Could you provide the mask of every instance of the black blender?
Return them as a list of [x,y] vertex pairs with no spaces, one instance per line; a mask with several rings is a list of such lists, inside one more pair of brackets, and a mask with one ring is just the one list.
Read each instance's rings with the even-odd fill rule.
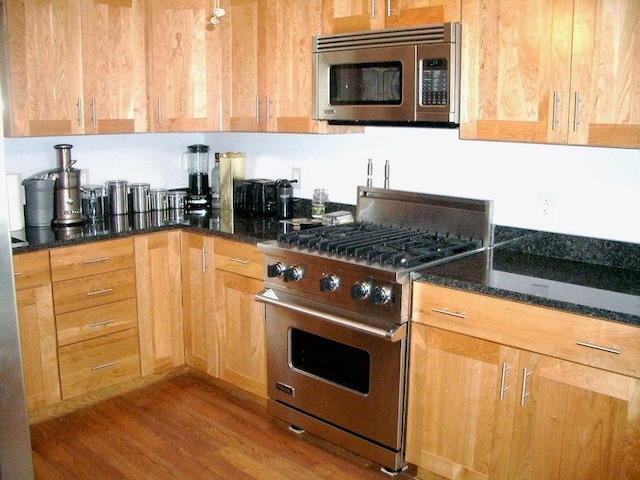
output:
[[189,177],[189,185],[185,203],[186,209],[189,213],[198,214],[205,214],[211,211],[211,198],[209,180],[209,146],[205,145],[197,144],[188,146],[186,154],[187,158]]

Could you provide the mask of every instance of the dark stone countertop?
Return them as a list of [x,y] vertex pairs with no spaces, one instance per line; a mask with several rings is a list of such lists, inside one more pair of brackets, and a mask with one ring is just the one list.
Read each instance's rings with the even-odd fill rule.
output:
[[493,248],[456,260],[421,270],[412,276],[416,280],[527,303],[594,317],[640,326],[640,245],[613,241],[496,226]]

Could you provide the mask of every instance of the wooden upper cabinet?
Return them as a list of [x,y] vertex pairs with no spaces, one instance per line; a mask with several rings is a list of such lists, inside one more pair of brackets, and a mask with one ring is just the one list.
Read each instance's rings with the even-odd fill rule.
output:
[[81,59],[82,51],[80,9],[80,0],[42,0],[38,1],[18,0],[9,0],[2,3],[6,20],[6,29],[3,36],[8,42],[8,71],[3,72],[3,96],[5,100],[5,134],[11,137],[74,134],[83,132],[81,105],[82,99],[82,78]]
[[219,130],[220,86],[219,70],[219,29],[208,22],[212,12],[212,2],[208,0],[183,0],[179,2],[168,0],[154,0],[149,2],[151,11],[150,58],[150,130],[155,132],[208,131]]
[[460,21],[460,0],[322,0],[322,34],[341,33],[374,29],[403,27],[408,26]]
[[82,66],[84,82],[83,108],[85,128],[85,133],[130,133],[147,131],[146,61],[145,44],[145,0],[82,0]]
[[462,113],[460,135],[462,139],[477,139],[640,148],[640,91],[634,86],[639,83],[634,67],[640,60],[640,37],[633,31],[640,22],[640,3],[634,0],[543,0],[515,5],[511,0],[462,0],[463,43],[462,68]]

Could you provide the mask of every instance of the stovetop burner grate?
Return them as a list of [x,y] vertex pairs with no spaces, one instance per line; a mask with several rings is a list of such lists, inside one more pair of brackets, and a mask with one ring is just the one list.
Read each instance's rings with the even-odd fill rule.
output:
[[323,251],[382,265],[388,265],[397,269],[410,269],[440,259],[476,249],[482,245],[481,241],[434,232],[362,222],[354,222],[348,225],[332,226],[320,226],[306,230],[286,233],[278,236],[278,243],[291,245],[303,249]]

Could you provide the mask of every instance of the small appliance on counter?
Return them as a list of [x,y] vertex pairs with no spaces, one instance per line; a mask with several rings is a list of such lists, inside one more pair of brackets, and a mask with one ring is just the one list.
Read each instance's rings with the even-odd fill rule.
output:
[[71,157],[71,149],[73,146],[69,144],[58,144],[53,147],[56,151],[57,165],[57,174],[55,180],[55,191],[54,200],[55,216],[52,223],[53,226],[66,226],[82,224],[85,220],[82,209],[80,182],[80,169],[72,168],[72,165],[76,163]]
[[209,172],[210,168],[209,161],[209,146],[200,144],[187,146],[186,158],[189,175],[188,190],[188,194],[186,198],[186,205],[187,209],[190,213],[205,212],[211,210],[211,193],[209,181]]

